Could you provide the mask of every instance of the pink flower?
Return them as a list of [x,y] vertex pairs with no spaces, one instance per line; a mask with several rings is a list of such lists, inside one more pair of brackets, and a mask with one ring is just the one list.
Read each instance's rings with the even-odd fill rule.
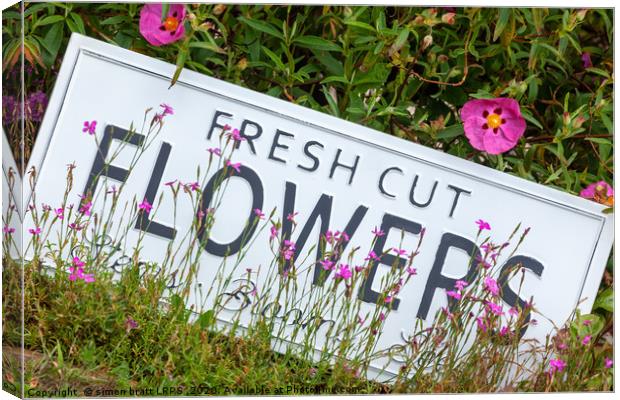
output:
[[146,214],[149,214],[153,207],[147,200],[146,197],[138,206],[139,209],[144,211]]
[[41,229],[40,227],[33,228],[31,228],[28,230],[30,234],[32,234],[34,236],[39,235],[41,233]]
[[583,338],[582,343],[584,345],[588,345],[590,342],[592,338],[592,336],[591,335],[587,335]]
[[319,262],[324,270],[330,270],[333,268],[334,264],[334,262],[328,259],[324,260],[322,260]]
[[235,128],[227,135],[231,138],[236,142],[241,142],[245,140],[245,137],[241,136],[240,132],[239,130]]
[[384,321],[385,319],[385,315],[382,311],[379,315],[379,321]]
[[349,279],[352,275],[352,271],[350,269],[348,264],[340,264],[340,266],[335,275],[335,278],[341,278],[345,280]]
[[584,69],[593,67],[592,61],[591,60],[591,56],[589,52],[583,52],[581,56],[581,59],[583,63],[583,67]]
[[238,173],[240,173],[240,167],[243,165],[239,162],[237,163],[233,163],[229,160],[226,160],[225,165],[232,168]]
[[380,259],[376,254],[374,251],[370,251],[368,255],[364,260],[365,261],[379,261]]
[[177,182],[176,178],[174,181],[170,181],[165,183],[165,186],[173,187],[171,186],[175,185],[173,184]]
[[286,218],[287,220],[292,222],[295,223],[295,217],[300,213],[296,212],[293,212],[295,213],[289,213]]
[[392,251],[396,253],[398,256],[402,256],[407,254],[407,251],[403,249],[393,248],[392,247]]
[[74,257],[72,261],[72,264],[76,267],[83,267],[85,266],[85,262],[81,261],[79,257]]
[[261,209],[257,208],[253,210],[254,214],[260,219],[264,219],[265,215],[262,211]]
[[83,226],[78,225],[75,223],[70,223],[68,227],[74,230],[79,231],[83,229],[85,227]]
[[211,154],[213,155],[214,154],[218,156],[221,156],[221,149],[219,148],[208,148],[207,151]]
[[84,125],[82,131],[85,132],[86,132],[91,135],[94,135],[95,133],[97,121],[91,121],[93,122],[85,121],[84,120]]
[[138,324],[134,319],[129,316],[128,316],[125,322],[126,331],[127,333],[134,329],[136,329],[138,328]]
[[162,4],[151,3],[144,5],[140,13],[139,30],[143,37],[153,46],[160,46],[174,42],[184,38],[185,30],[183,23],[186,12],[184,4],[170,4],[167,17],[162,21]]
[[8,226],[4,226],[3,231],[6,234],[11,234],[15,232],[15,228],[10,227]]
[[519,314],[519,312],[516,307],[512,307],[508,310],[508,314],[512,316],[518,316]]
[[198,191],[200,188],[200,186],[198,182],[194,182],[186,185],[191,191]]
[[94,274],[83,274],[82,279],[87,283],[91,283],[95,281]]
[[478,263],[478,265],[483,267],[483,268],[487,269],[491,268],[491,264],[481,257],[482,256],[477,255],[475,258],[475,259]]
[[167,115],[173,115],[174,113],[174,111],[172,107],[164,103],[163,103],[159,106],[163,108],[163,112],[162,112],[161,116],[164,117]]
[[274,225],[272,225],[270,229],[270,240],[272,240],[277,237],[278,233],[278,228]]
[[463,290],[467,285],[468,287],[468,282],[467,282],[463,280],[457,280],[454,286],[457,290]]
[[614,198],[614,190],[607,182],[603,181],[598,181],[600,182],[593,183],[589,185],[584,189],[580,192],[580,196],[587,199],[590,199],[599,203],[604,204],[609,206],[613,206]]
[[492,278],[488,276],[484,278],[484,283],[485,289],[491,293],[495,296],[499,296],[499,287],[496,281]]
[[461,293],[457,291],[452,291],[446,291],[446,295],[449,295],[447,296],[457,299],[455,300],[460,300],[462,297]]
[[609,368],[608,369],[612,367],[613,365],[613,360],[606,357],[605,360],[605,368]]
[[499,305],[492,302],[487,302],[486,304],[489,311],[490,311],[494,314],[499,316],[500,315],[504,315],[502,306]]
[[393,301],[393,297],[391,295],[387,295],[384,301],[387,304],[391,303]]
[[412,267],[408,267],[406,270],[406,271],[410,276],[417,275],[417,269]]
[[521,114],[518,102],[509,98],[497,98],[495,99],[477,99],[468,101],[461,110],[461,117],[464,123],[465,134],[472,146],[478,150],[485,151],[490,154],[501,154],[513,148],[522,136],[526,128],[526,123]]
[[289,240],[284,240],[282,251],[282,254],[285,259],[288,260],[292,259],[294,257],[295,249],[295,243]]
[[557,359],[553,359],[549,361],[550,367],[549,371],[550,375],[553,375],[556,371],[559,372],[563,371],[567,364],[562,360],[558,358]]
[[581,323],[585,326],[590,326],[592,321],[590,320],[585,320]]
[[484,332],[488,331],[487,330],[486,322],[482,317],[478,317],[477,316],[476,321],[478,328]]
[[480,231],[485,230],[491,230],[489,223],[481,219],[480,219],[475,222],[479,227],[479,229]]
[[372,232],[376,237],[380,237],[385,235],[385,232],[377,227],[376,226]]
[[501,336],[505,336],[509,334],[510,332],[510,330],[508,326],[503,326],[500,330],[499,335]]
[[360,265],[358,265],[354,267],[355,272],[359,273],[360,272],[364,269],[364,266]]

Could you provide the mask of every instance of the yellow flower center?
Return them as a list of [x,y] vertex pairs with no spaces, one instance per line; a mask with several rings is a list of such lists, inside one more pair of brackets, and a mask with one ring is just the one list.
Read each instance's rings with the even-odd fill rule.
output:
[[179,24],[179,22],[177,18],[170,16],[165,19],[163,25],[166,31],[172,32],[176,30]]
[[495,113],[492,113],[487,116],[487,122],[488,126],[492,129],[498,128],[501,126],[502,122],[500,115],[499,115]]
[[595,189],[596,189],[597,192],[603,192],[604,190],[604,186],[599,184],[600,185],[597,185]]

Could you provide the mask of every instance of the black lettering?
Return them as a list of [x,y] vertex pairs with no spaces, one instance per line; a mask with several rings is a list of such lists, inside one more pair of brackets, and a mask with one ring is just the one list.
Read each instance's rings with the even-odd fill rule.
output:
[[318,157],[317,157],[310,152],[310,148],[313,146],[317,146],[323,149],[324,145],[317,141],[310,141],[305,144],[304,149],[304,154],[309,158],[313,160],[313,164],[311,167],[307,167],[303,166],[300,164],[298,164],[298,168],[311,172],[315,171],[318,169],[319,165],[319,161]]
[[401,173],[402,176],[403,172],[399,167],[391,167],[387,169],[381,174],[378,185],[378,187],[381,193],[391,198],[395,198],[395,195],[388,193],[385,189],[383,183],[385,178],[390,171],[397,171]]
[[272,144],[268,158],[282,163],[286,163],[286,160],[278,158],[274,155],[276,147],[284,150],[288,150],[289,146],[279,143],[279,137],[284,136],[294,138],[294,135],[280,130],[278,129],[275,134],[273,140]]
[[[526,301],[521,298],[510,288],[508,280],[511,273],[516,266],[532,271],[536,276],[541,277],[544,269],[544,266],[538,261],[532,258],[518,255],[519,256],[514,256],[507,260],[500,270],[500,274],[498,278],[498,284],[501,288],[502,299],[513,308],[517,303],[522,310],[526,309]],[[528,310],[519,333],[519,338],[522,338],[527,330],[529,322],[531,318],[531,314]]]
[[448,188],[453,190],[455,191],[455,195],[451,209],[449,216],[452,217],[458,202],[461,193],[465,193],[465,194],[469,195],[473,192],[448,184]]
[[[165,142],[162,144],[155,163],[154,168],[145,193],[144,197],[150,204],[154,204],[157,192],[160,186],[164,170],[168,160],[171,149],[171,145]],[[149,215],[142,210],[135,224],[135,228],[167,239],[174,239],[176,233],[175,229],[149,219]]]
[[[248,120],[243,120],[240,130],[240,136],[246,138],[247,142],[250,147],[252,153],[256,155],[256,151],[254,146],[253,141],[261,136],[262,132],[262,128],[258,123]],[[255,128],[255,133],[252,135],[248,135],[246,131],[249,124]],[[235,148],[238,149],[241,143],[240,142],[235,143]]]
[[350,185],[352,183],[360,157],[359,155],[356,156],[354,164],[351,166],[339,163],[339,158],[342,152],[342,149],[338,149],[335,159],[331,167],[329,178],[332,179],[335,171],[337,167],[342,167],[342,168],[350,170],[351,172],[348,183]]
[[144,135],[138,134],[113,125],[107,125],[104,131],[104,135],[101,141],[91,169],[90,175],[83,191],[83,195],[88,197],[89,195],[93,196],[99,180],[100,176],[106,176],[122,183],[126,181],[129,173],[128,170],[106,163],[106,159],[113,139],[123,141],[137,147],[142,145],[145,139]]
[[[391,254],[383,254],[389,231],[393,228],[406,231],[415,234],[420,234],[422,227],[420,224],[397,216],[386,213],[383,218],[380,229],[386,233],[385,235],[377,238],[373,250],[380,258],[380,262],[370,262],[369,265],[368,277],[362,284],[359,297],[362,301],[375,304],[378,304],[380,297],[380,293],[376,292],[372,289],[372,284],[377,271],[378,265],[384,265],[391,266],[396,264],[398,268],[402,269],[407,264],[408,260],[402,257],[397,257]],[[400,302],[399,298],[394,298],[390,304],[393,310],[397,310]]]
[[216,109],[214,116],[212,120],[211,126],[208,133],[207,138],[209,140],[211,139],[214,129],[223,129],[225,125],[221,125],[218,121],[219,116],[224,116],[228,118],[232,118],[233,116],[232,114],[217,110]]
[[[212,178],[208,181],[204,189],[200,209],[206,213],[215,194],[220,185],[227,179],[234,177],[238,177],[247,181],[250,186],[253,195],[252,204],[246,226],[237,238],[228,244],[221,244],[216,242],[210,238],[206,238],[205,225],[203,224],[198,231],[198,237],[204,245],[205,250],[211,254],[221,257],[228,256],[235,254],[247,243],[254,233],[258,225],[256,219],[258,218],[253,211],[255,208],[262,209],[263,205],[264,192],[261,180],[254,170],[246,166],[240,166],[240,173],[231,168],[224,167],[214,174]],[[228,171],[232,170],[232,174]]]
[[432,201],[438,183],[437,179],[434,183],[429,197],[427,201],[423,203],[420,203],[416,202],[415,197],[415,191],[418,181],[419,177],[420,176],[416,175],[413,182],[410,193],[410,202],[415,206],[423,208],[428,206]]
[[[461,279],[471,283],[478,274],[476,258],[481,254],[475,243],[463,237],[450,233],[445,233],[442,237],[423,295],[417,314],[417,318],[426,319],[435,291],[439,288],[452,290],[456,281]],[[450,247],[463,251],[471,258],[466,276],[454,279],[442,275],[442,270]],[[454,300],[447,296],[449,306],[452,310],[456,304]]]

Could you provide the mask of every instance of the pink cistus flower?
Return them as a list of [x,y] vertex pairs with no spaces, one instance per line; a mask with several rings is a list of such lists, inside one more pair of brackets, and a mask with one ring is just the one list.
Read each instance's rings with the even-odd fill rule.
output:
[[526,129],[526,123],[521,114],[518,102],[509,98],[497,98],[495,99],[477,99],[468,101],[463,107],[460,112],[464,125],[464,132],[470,143],[475,149],[496,155],[503,153],[514,148]]
[[561,359],[557,358],[555,359],[550,360],[549,364],[550,364],[549,374],[552,375],[556,372],[562,372],[566,366],[566,362]]
[[140,13],[139,30],[143,37],[153,46],[160,46],[175,42],[183,38],[185,34],[185,29],[183,23],[186,12],[184,4],[170,4],[167,16],[162,22],[162,4],[145,4]]
[[589,185],[584,189],[580,192],[580,196],[587,199],[590,199],[596,202],[610,206],[613,206],[614,200],[614,191],[611,185],[604,181],[598,181],[600,182],[593,183]]

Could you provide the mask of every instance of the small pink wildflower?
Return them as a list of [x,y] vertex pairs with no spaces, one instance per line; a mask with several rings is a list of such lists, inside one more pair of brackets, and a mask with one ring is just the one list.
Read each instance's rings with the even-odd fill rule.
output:
[[74,230],[79,231],[83,229],[84,227],[85,226],[81,226],[75,223],[70,223],[69,226],[69,228]]
[[492,278],[488,276],[484,278],[484,283],[485,289],[495,296],[499,296],[499,287],[496,281]]
[[134,319],[129,316],[128,316],[125,322],[126,331],[128,334],[131,330],[136,329],[138,328],[138,324]]
[[484,332],[488,331],[487,330],[486,322],[482,317],[478,317],[477,316],[476,321],[478,328]]
[[585,320],[581,323],[585,326],[590,326],[592,321],[588,319]]
[[335,275],[335,278],[340,278],[344,280],[351,278],[352,274],[348,264],[340,264],[340,266]]
[[232,168],[238,173],[242,172],[240,170],[240,169],[242,165],[240,162],[236,163],[232,163],[230,160],[226,160],[225,165]]
[[503,326],[500,330],[499,335],[501,336],[505,336],[509,334],[510,332],[510,330],[508,326]]
[[330,270],[333,268],[334,264],[334,262],[328,259],[324,260],[322,260],[319,262],[324,270]]
[[613,360],[611,359],[606,357],[605,360],[605,368],[609,369],[610,368],[613,366]]
[[406,272],[407,272],[409,276],[417,275],[417,269],[412,267],[408,267],[406,270]]
[[489,310],[490,311],[494,314],[500,316],[498,315],[503,315],[503,309],[501,305],[496,304],[492,302],[487,302],[486,305]]
[[200,184],[198,182],[194,182],[193,183],[189,183],[185,186],[190,190],[193,191],[198,191],[200,188]]
[[379,315],[379,321],[384,321],[385,319],[386,318],[384,313],[382,311]]
[[589,52],[583,52],[581,55],[581,59],[583,63],[583,68],[585,69],[593,67],[593,64],[591,60],[591,56]]
[[393,296],[389,295],[385,298],[384,302],[387,304],[391,303],[393,300]]
[[174,111],[172,107],[165,103],[160,104],[160,107],[163,108],[162,117],[164,117],[168,115],[173,115],[174,113]]
[[175,180],[167,182],[163,185],[171,187],[177,182],[177,179],[175,179]]
[[363,271],[365,267],[362,265],[356,265],[354,268],[355,272],[359,273],[359,272]]
[[407,254],[407,251],[403,249],[393,248],[392,247],[392,251],[398,255],[398,256],[402,256]]
[[364,260],[365,261],[379,261],[380,259],[376,254],[374,251],[370,251],[368,255]]
[[221,156],[221,149],[219,148],[208,148],[207,150],[210,154],[214,155]]
[[295,213],[289,213],[286,218],[287,220],[292,222],[295,223],[295,217],[300,213],[296,212],[293,212]]
[[491,230],[490,224],[487,222],[481,219],[480,219],[475,222],[478,226],[480,231],[487,230]]
[[146,197],[138,206],[138,208],[142,210],[147,214],[149,214],[153,207],[147,200]]
[[449,290],[451,291],[446,291],[446,295],[453,298],[457,300],[460,300],[462,297],[461,293],[457,291]]
[[90,201],[86,202],[83,202],[80,207],[78,211],[82,214],[86,216],[90,216],[91,214],[92,202]]
[[84,120],[84,125],[82,131],[89,134],[90,135],[94,135],[96,130],[97,121],[91,121],[93,122],[85,121]]
[[233,129],[231,133],[228,134],[228,136],[234,140],[236,142],[241,142],[245,140],[245,137],[241,136],[240,132],[237,128]]
[[516,307],[512,307],[508,310],[508,314],[515,317],[519,315],[519,312],[517,308]]
[[590,342],[592,338],[592,336],[591,335],[587,335],[583,338],[582,343],[584,345],[588,345]]
[[277,237],[278,233],[278,228],[274,225],[273,224],[270,228],[270,240],[272,240]]
[[31,228],[28,230],[30,234],[32,234],[34,236],[39,235],[41,232],[41,228],[39,227],[35,227],[37,228]]
[[467,282],[463,280],[457,280],[454,286],[457,290],[463,290],[467,285],[468,287],[468,282]]
[[385,232],[377,227],[376,226],[372,232],[376,237],[380,237],[385,235]]
[[15,232],[15,228],[10,227],[6,225],[5,225],[3,229],[3,232],[6,234],[11,234]]
[[552,375],[556,372],[562,372],[566,366],[566,362],[558,358],[550,360],[549,364],[550,364],[549,374]]
[[254,214],[256,215],[258,219],[264,219],[265,215],[262,211],[261,209],[257,208],[253,210]]

